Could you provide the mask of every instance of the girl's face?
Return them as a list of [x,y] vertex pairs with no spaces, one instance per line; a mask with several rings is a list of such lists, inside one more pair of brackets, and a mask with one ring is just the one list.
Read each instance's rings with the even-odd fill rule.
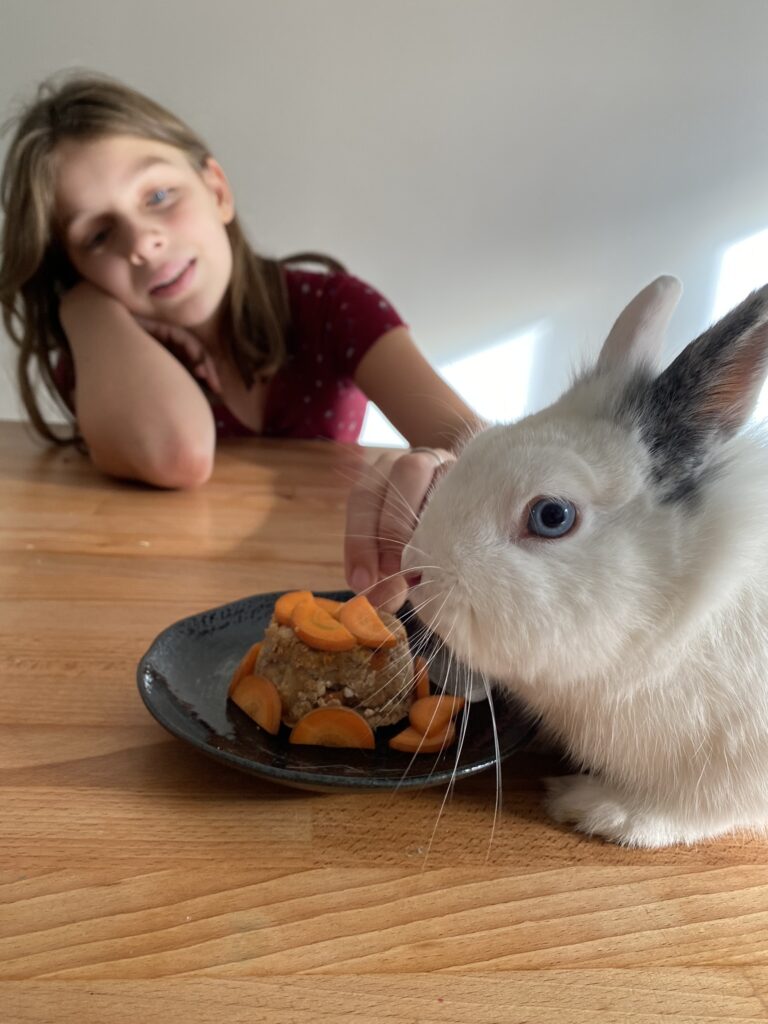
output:
[[234,218],[234,206],[230,188],[221,167],[211,158],[202,171],[197,171],[183,152],[170,145],[138,137],[116,135],[84,142],[68,141],[56,148],[56,219],[69,259],[80,276],[116,298],[132,313],[203,331],[215,328],[218,313],[229,284],[232,268],[232,252],[225,226]]

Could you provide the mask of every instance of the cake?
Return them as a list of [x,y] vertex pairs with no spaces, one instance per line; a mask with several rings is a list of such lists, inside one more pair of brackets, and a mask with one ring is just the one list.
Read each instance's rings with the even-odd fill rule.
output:
[[374,730],[407,720],[408,726],[388,738],[389,748],[409,754],[438,753],[456,741],[455,718],[465,702],[461,697],[431,694],[427,663],[420,655],[413,659],[404,625],[395,616],[376,610],[362,594],[343,602],[316,596],[308,591],[293,591],[280,595],[262,639],[251,646],[236,668],[228,689],[228,698],[263,729],[276,737],[283,726],[289,729],[288,741],[293,744],[371,749],[377,745]]
[[322,650],[307,643],[295,626],[280,620],[283,616],[276,609],[266,629],[253,671],[269,679],[275,686],[281,698],[283,723],[291,727],[314,708],[349,707],[361,714],[372,728],[393,724],[407,716],[412,694],[414,668],[405,629],[397,618],[384,612],[375,613],[395,642],[386,645],[363,643],[356,637],[354,645],[342,650]]

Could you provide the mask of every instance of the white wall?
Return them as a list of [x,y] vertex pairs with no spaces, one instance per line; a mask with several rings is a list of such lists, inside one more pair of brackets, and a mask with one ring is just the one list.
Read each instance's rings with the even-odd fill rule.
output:
[[[92,0],[1,0],[0,13],[0,112],[6,116],[40,78],[62,67],[81,66],[107,71],[156,97],[192,123],[227,168],[254,244],[271,254],[312,247],[333,253],[382,289],[406,317],[427,354],[440,365],[542,323],[547,325],[535,355],[532,406],[556,395],[579,353],[596,349],[613,316],[641,285],[661,271],[682,277],[687,290],[671,334],[672,350],[697,333],[710,317],[722,251],[738,239],[768,226],[768,132],[765,128],[765,98],[768,94],[768,3],[763,0],[359,0],[173,0],[120,3]],[[0,418],[17,415],[10,382],[0,372]],[[1,366],[9,373],[13,352],[3,339]]]

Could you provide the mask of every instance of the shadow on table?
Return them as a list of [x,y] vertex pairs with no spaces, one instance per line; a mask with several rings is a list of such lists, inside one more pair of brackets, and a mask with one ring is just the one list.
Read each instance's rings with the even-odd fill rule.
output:
[[[337,589],[343,586],[344,528],[349,493],[371,453],[358,447],[325,441],[307,442],[261,441],[258,448],[232,441],[226,448],[226,459],[218,479],[229,489],[237,489],[241,509],[253,508],[252,527],[246,532],[240,531],[233,537],[226,558],[246,566],[251,563],[259,574],[251,593],[285,589]],[[218,512],[214,509],[211,516],[211,528],[216,529]],[[258,468],[258,476],[253,477],[253,469]]]
[[160,737],[159,741],[145,742],[88,756],[56,760],[54,756],[44,764],[6,768],[3,772],[3,789],[64,789],[68,792],[80,791],[133,793],[154,798],[159,795],[181,795],[188,800],[240,800],[251,793],[261,799],[288,799],[299,795],[299,791],[251,777],[220,765],[179,741]]

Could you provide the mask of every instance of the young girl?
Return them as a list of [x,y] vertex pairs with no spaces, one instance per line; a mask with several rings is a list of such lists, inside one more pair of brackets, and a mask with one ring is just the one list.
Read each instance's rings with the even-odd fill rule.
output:
[[[6,330],[18,347],[18,376],[23,402],[35,428],[52,442],[84,444],[93,463],[107,474],[171,488],[201,485],[211,473],[217,439],[236,434],[357,441],[367,400],[372,400],[418,452],[384,459],[354,492],[349,505],[346,558],[349,583],[360,590],[399,568],[399,550],[406,535],[398,491],[417,509],[436,467],[476,419],[471,411],[427,364],[397,312],[381,295],[328,257],[305,255],[274,261],[252,251],[238,222],[229,180],[202,140],[183,122],[144,95],[103,76],[88,75],[43,84],[35,101],[19,116],[2,177],[3,228],[0,297]],[[71,432],[62,439],[44,422],[32,384],[33,369],[70,418]],[[381,584],[371,596],[391,607],[403,595],[402,583]]]

